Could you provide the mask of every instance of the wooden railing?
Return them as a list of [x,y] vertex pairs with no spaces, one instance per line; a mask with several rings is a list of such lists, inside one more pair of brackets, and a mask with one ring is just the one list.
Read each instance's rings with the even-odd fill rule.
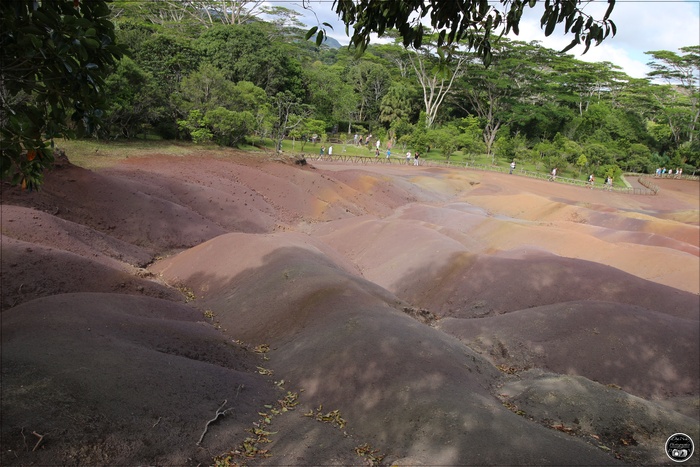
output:
[[[602,184],[590,184],[586,181],[557,176],[553,181],[598,190],[610,191],[616,193],[642,195],[656,195],[659,191],[659,187],[650,182],[647,176],[640,176],[643,174],[632,174],[640,177],[639,182],[643,187],[634,187],[630,186],[622,187],[609,186]],[[359,164],[414,165],[414,159],[393,156],[389,157],[385,155],[375,156],[367,156],[339,154],[330,155],[325,154],[306,157],[307,160],[316,160]],[[496,166],[459,162],[419,159],[419,165],[423,167],[461,168],[502,173],[509,173],[511,168]],[[545,180],[551,180],[551,175],[516,168],[512,173],[516,175]]]

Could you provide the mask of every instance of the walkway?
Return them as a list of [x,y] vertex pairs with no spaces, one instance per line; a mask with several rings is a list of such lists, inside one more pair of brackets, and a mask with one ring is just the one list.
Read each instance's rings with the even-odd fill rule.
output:
[[[651,177],[644,174],[624,174],[623,179],[625,187],[609,187],[599,184],[592,187],[597,190],[605,190],[624,194],[647,195],[658,195],[659,188],[651,182]],[[308,159],[321,161],[361,164],[413,165],[413,158],[409,161],[404,157],[369,156],[334,154],[335,155],[312,156]],[[460,162],[441,161],[421,159],[419,163],[421,167],[434,167],[457,168],[504,173],[509,173],[511,168]],[[550,175],[521,169],[516,169],[512,174],[534,178],[548,180]],[[556,177],[555,182],[581,186],[591,188],[586,181],[562,177]]]

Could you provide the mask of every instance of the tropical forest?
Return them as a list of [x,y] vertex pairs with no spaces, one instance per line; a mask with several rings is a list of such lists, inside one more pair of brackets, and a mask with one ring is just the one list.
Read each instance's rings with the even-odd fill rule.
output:
[[[653,173],[661,167],[694,175],[700,167],[700,91],[698,85],[700,46],[690,45],[678,51],[656,50],[647,52],[651,71],[645,79],[631,78],[610,62],[588,63],[538,44],[500,38],[492,41],[487,60],[479,49],[441,45],[440,36],[427,31],[419,46],[404,47],[397,32],[387,31],[382,41],[364,47],[344,46],[300,22],[300,13],[289,8],[240,3],[247,8],[218,10],[214,2],[116,2],[109,4],[110,33],[114,41],[104,63],[87,63],[87,68],[99,69],[99,76],[84,76],[86,86],[95,86],[94,80],[103,80],[99,101],[92,109],[75,112],[72,119],[83,122],[81,136],[107,141],[138,139],[178,140],[233,147],[258,146],[287,152],[318,153],[330,143],[343,143],[342,151],[375,156],[380,141],[382,156],[393,150],[395,156],[418,151],[423,158],[506,166],[513,161],[546,173],[553,168],[576,179],[592,175],[617,179],[624,172]],[[94,28],[81,41],[83,51],[68,50],[59,73],[73,75],[70,64],[87,57]],[[3,177],[28,177],[32,185],[32,171],[25,167],[14,171],[10,160],[3,161]],[[18,134],[25,135],[32,122],[13,122]],[[27,107],[18,119],[38,120]],[[15,46],[36,45],[36,35]],[[18,153],[28,145],[16,140]],[[52,126],[42,129],[50,139]]]

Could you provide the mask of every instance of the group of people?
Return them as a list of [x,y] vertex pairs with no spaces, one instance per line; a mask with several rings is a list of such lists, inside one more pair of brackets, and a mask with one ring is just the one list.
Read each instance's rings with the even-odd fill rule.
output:
[[[382,140],[378,139],[371,145],[373,136],[371,133],[363,137],[363,136],[356,133],[353,139],[353,144],[357,146],[366,146],[369,151],[372,147],[376,148],[376,152],[378,152],[381,146],[381,141]],[[387,149],[390,150],[392,145],[391,140],[387,144]]]
[[[322,145],[319,151],[319,159],[323,157],[325,155],[326,151],[326,149],[324,145]],[[332,156],[333,152],[333,147],[331,144],[328,148],[328,155],[331,156]]]
[[[416,166],[420,165],[419,161],[420,157],[419,153],[416,151],[413,155],[413,165]],[[412,157],[411,153],[410,151],[406,153],[406,164],[408,165],[411,163]]]
[[[365,136],[364,137],[356,133],[353,140],[354,145],[360,146],[365,145],[369,148],[370,148],[370,141],[372,137],[372,133]],[[379,146],[379,140],[377,143],[377,149]]]
[[[416,166],[420,165],[420,156],[417,151],[412,155],[410,151],[406,153],[407,166],[413,159],[413,165]],[[375,157],[379,157],[380,153],[380,140],[377,140],[374,145],[375,149]],[[321,145],[319,152],[319,160],[326,154],[326,149],[325,145]],[[362,145],[363,143],[363,139],[360,135],[356,134],[354,140],[355,144]],[[387,145],[386,157],[388,160],[391,156],[391,144]],[[371,134],[366,137],[364,144],[367,144],[368,148],[372,136]],[[333,152],[333,146],[329,146],[327,150],[327,155],[332,156]]]
[[[607,191],[611,191],[612,190],[613,180],[611,176],[606,176],[605,183],[604,181],[604,186]],[[595,179],[594,174],[590,174],[588,178],[588,184],[590,189],[593,189],[595,183]]]
[[655,176],[657,178],[661,178],[670,177],[678,179],[682,178],[681,177],[683,172],[682,168],[677,168],[674,175],[673,169],[668,169],[668,170],[664,167],[662,168],[660,167],[656,169]]

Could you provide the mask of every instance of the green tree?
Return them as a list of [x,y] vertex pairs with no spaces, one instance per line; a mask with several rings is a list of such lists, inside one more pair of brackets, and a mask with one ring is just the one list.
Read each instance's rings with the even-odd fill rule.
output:
[[[441,46],[464,42],[489,64],[492,55],[491,46],[492,32],[499,37],[513,31],[517,36],[521,18],[525,7],[534,7],[538,2],[534,0],[501,0],[494,2],[463,0],[431,0],[412,2],[401,0],[386,0],[379,2],[372,0],[339,0],[334,3],[335,10],[348,29],[352,26],[351,44],[363,51],[369,43],[372,33],[382,37],[390,30],[397,29],[405,47],[421,48],[426,31],[424,24],[415,18],[429,18],[431,29],[437,32],[437,46]],[[616,1],[608,0],[609,6],[603,17],[599,19],[593,18],[584,11],[587,0],[553,0],[544,3],[540,22],[546,36],[551,35],[559,24],[563,24],[565,33],[573,34],[573,39],[565,51],[579,44],[585,45],[584,54],[592,44],[598,44],[617,30],[610,17]],[[322,28],[318,34],[326,34]]]
[[202,143],[211,141],[213,137],[213,132],[208,128],[208,123],[203,112],[197,109],[195,109],[190,111],[185,119],[178,120],[178,125],[180,129],[187,132],[190,136],[193,142],[198,143]]
[[460,129],[455,125],[445,125],[441,127],[430,131],[431,136],[434,146],[440,150],[442,156],[449,161],[450,158],[458,148],[458,141],[460,134]]
[[261,22],[231,26],[222,25],[209,28],[195,41],[195,45],[201,52],[207,62],[224,73],[225,77],[233,82],[248,81],[265,90],[269,97],[281,92],[290,92],[301,98],[305,94],[300,63],[295,58],[290,47],[275,38],[276,30],[272,25]]
[[[528,44],[512,42],[503,38],[493,45],[498,48],[498,54],[489,68],[473,60],[461,83],[461,91],[457,95],[457,104],[469,114],[477,115],[483,121],[483,137],[487,152],[492,156],[492,148],[501,127],[510,123],[514,117],[513,107],[528,100],[532,95],[529,89],[537,89],[538,73],[537,69],[541,54],[541,48]],[[492,163],[496,161],[494,154]]]
[[413,131],[406,141],[409,148],[413,148],[416,151],[427,154],[432,143],[432,140],[429,134],[429,132],[425,124],[425,113],[421,112],[418,123],[413,127]]
[[350,65],[346,73],[346,82],[353,88],[357,98],[357,106],[355,111],[356,121],[364,122],[371,121],[377,122],[380,112],[380,104],[384,96],[388,92],[391,82],[391,78],[387,69],[383,66],[375,64],[365,60]]
[[486,152],[486,148],[482,138],[483,131],[480,126],[479,119],[472,116],[470,116],[457,120],[456,124],[460,131],[458,138],[458,146],[464,153],[469,155],[478,154],[482,154]]
[[[610,151],[609,146],[601,143],[588,143],[583,148],[583,154],[585,154],[590,163],[598,168],[604,165],[609,165],[613,164],[615,159],[612,151]],[[600,175],[602,174],[598,173],[596,174]]]
[[401,83],[392,83],[389,89],[382,99],[380,106],[380,112],[379,121],[390,126],[394,121],[401,120],[406,122],[410,121],[413,111],[411,100],[411,93],[409,88]]
[[177,13],[182,17],[187,18],[192,18],[208,26],[219,24],[232,25],[236,25],[243,24],[252,20],[262,13],[263,1],[255,0],[181,0],[177,2],[163,2],[165,8]]
[[[119,42],[128,47],[131,57],[141,69],[150,76],[149,83],[150,94],[149,99],[152,104],[149,112],[152,126],[159,135],[165,138],[174,138],[178,136],[177,121],[186,116],[187,112],[180,108],[177,99],[182,79],[199,69],[202,54],[194,47],[191,37],[196,32],[172,29],[157,25],[143,23],[128,15],[124,20],[117,23],[117,35]],[[126,2],[130,8],[133,2]],[[150,3],[141,6],[147,7]]]
[[576,160],[576,166],[578,170],[578,174],[580,175],[582,170],[588,165],[588,160],[585,154],[581,154]]
[[244,140],[246,136],[252,129],[251,127],[255,121],[251,112],[247,111],[233,111],[219,106],[218,108],[208,111],[205,116],[205,123],[210,128],[214,139],[218,144],[228,146],[236,146]]
[[493,150],[494,155],[506,161],[511,161],[516,159],[523,160],[528,157],[529,150],[525,138],[521,135],[510,136],[507,131],[504,131],[499,138],[496,139]]
[[607,164],[601,166],[597,168],[596,173],[597,176],[604,179],[609,177],[613,180],[619,180],[622,175],[622,169],[618,165],[614,164]]
[[666,82],[668,86],[655,86],[653,95],[658,105],[658,108],[668,124],[673,134],[677,147],[687,141],[692,144],[695,139],[699,138],[700,110],[700,92],[698,71],[700,67],[700,46],[681,47],[682,55],[667,51],[659,51],[645,52],[653,57],[652,61],[647,64],[653,69],[648,75],[651,79],[659,79]]
[[420,47],[413,49],[408,56],[416,77],[423,92],[423,102],[427,128],[431,128],[436,121],[438,113],[444,101],[446,96],[450,94],[456,78],[464,72],[464,67],[467,61],[467,56],[453,48],[446,50],[438,47],[433,43],[427,43]]
[[177,102],[178,106],[183,113],[187,113],[193,109],[197,109],[205,113],[218,107],[229,108],[233,108],[236,104],[233,94],[234,83],[226,79],[224,75],[221,71],[210,64],[204,62],[198,70],[189,74],[183,78],[180,84]]
[[621,160],[622,168],[628,171],[633,172],[649,173],[654,171],[652,156],[651,152],[647,146],[639,143],[635,143],[629,146],[627,158],[622,161]]
[[561,57],[552,64],[554,73],[549,76],[559,87],[562,92],[559,97],[578,111],[579,116],[583,116],[591,104],[600,101],[612,85],[614,75],[611,63],[589,63],[574,59]]
[[311,110],[309,106],[301,102],[301,100],[288,90],[277,94],[274,99],[274,106],[277,113],[276,119],[274,125],[273,135],[276,143],[276,150],[281,152],[281,144],[284,137],[290,132],[301,126],[304,122],[311,114]]
[[568,163],[575,163],[582,154],[582,149],[579,144],[560,134],[557,134],[554,139],[553,143],[557,150],[559,156],[560,156]]
[[306,143],[310,140],[312,135],[323,135],[325,132],[326,125],[325,121],[310,118],[305,120],[301,125],[289,131],[289,136],[295,139],[301,139],[302,142],[301,149],[303,151]]
[[0,109],[0,177],[30,188],[38,187],[43,182],[43,171],[53,163],[52,140],[57,137],[67,137],[76,134],[88,134],[94,131],[104,110],[101,91],[112,68],[124,52],[115,43],[114,27],[108,18],[110,12],[106,1],[55,0],[51,1],[14,0],[0,2],[0,95],[2,103]]
[[314,117],[324,121],[331,126],[351,119],[351,115],[357,105],[357,97],[353,91],[352,87],[341,78],[341,68],[337,66],[329,66],[317,61],[304,68],[304,80],[307,85],[307,101],[314,109]]
[[272,105],[269,98],[264,90],[247,81],[240,81],[233,86],[232,91],[231,100],[233,104],[231,110],[235,110],[241,112],[248,112],[254,121],[247,124],[247,128],[253,133],[263,137],[273,127],[273,120]]
[[535,164],[544,168],[548,165],[548,161],[553,160],[558,156],[558,148],[550,141],[539,141],[533,148],[533,155]]
[[158,94],[154,88],[152,76],[143,70],[132,60],[128,57],[123,57],[119,62],[114,73],[105,80],[105,92],[108,104],[103,122],[104,126],[100,132],[103,137],[117,137],[134,138],[141,132],[146,131],[145,127],[149,124],[153,116],[152,111],[158,104],[154,97]]

